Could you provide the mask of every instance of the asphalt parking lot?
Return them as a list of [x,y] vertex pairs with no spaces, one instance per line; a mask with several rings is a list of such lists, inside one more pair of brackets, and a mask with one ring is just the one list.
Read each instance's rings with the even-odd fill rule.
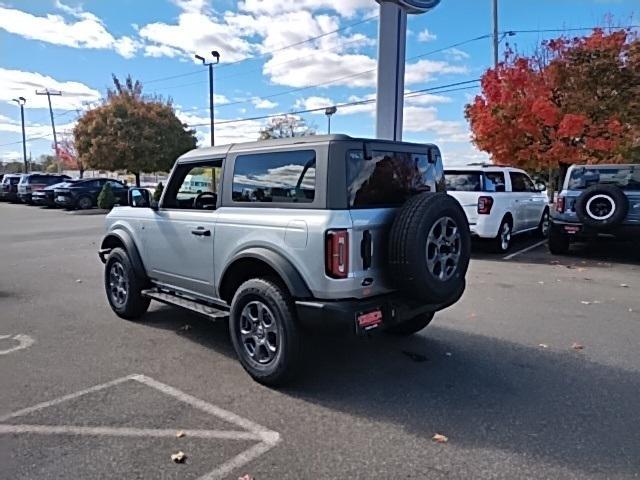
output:
[[[279,392],[253,383],[235,359],[224,323],[215,324],[170,307],[155,304],[141,324],[117,319],[107,305],[102,284],[102,266],[96,255],[104,217],[74,215],[18,205],[0,204],[0,477],[8,479],[109,478],[196,479],[235,478],[248,473],[256,479],[402,478],[503,479],[613,479],[640,478],[640,256],[637,245],[604,244],[576,249],[567,257],[551,257],[535,238],[520,238],[508,259],[492,254],[482,244],[475,247],[464,300],[438,315],[430,327],[412,338],[401,339],[380,335],[367,339],[312,338],[302,381]],[[172,463],[170,456],[180,450],[188,456],[183,464]],[[431,441],[435,433],[448,436],[447,444]]]

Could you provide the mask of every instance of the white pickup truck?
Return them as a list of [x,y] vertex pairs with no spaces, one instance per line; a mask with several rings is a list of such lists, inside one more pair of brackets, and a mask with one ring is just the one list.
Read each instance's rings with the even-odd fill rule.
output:
[[541,188],[536,187],[526,172],[517,168],[489,165],[457,167],[445,170],[447,192],[459,201],[467,216],[472,236],[493,240],[497,251],[502,254],[509,250],[513,235],[536,230],[545,238],[548,234],[550,221],[547,197]]

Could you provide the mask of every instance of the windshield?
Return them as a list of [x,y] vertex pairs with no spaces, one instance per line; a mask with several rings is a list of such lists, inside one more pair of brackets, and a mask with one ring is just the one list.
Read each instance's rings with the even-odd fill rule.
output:
[[629,166],[611,167],[585,167],[575,168],[571,173],[568,183],[568,190],[583,190],[595,184],[606,184],[615,185],[626,191],[640,191],[640,165],[627,165]]

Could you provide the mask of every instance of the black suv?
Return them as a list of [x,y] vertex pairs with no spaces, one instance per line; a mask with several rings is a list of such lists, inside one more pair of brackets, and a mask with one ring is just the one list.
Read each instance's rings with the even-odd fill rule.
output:
[[0,185],[0,200],[14,202],[18,201],[18,184],[22,175],[23,174],[5,174]]
[[97,199],[100,192],[106,183],[110,184],[116,200],[116,204],[123,205],[127,205],[128,187],[120,181],[106,178],[89,179],[79,180],[68,186],[63,186],[54,189],[54,200],[56,204],[67,209],[89,209],[97,205]]
[[32,197],[33,192],[41,190],[47,187],[64,181],[70,178],[69,176],[61,174],[30,173],[22,175],[17,187],[18,198],[23,202],[29,204],[33,204]]
[[55,202],[55,189],[70,186],[77,181],[75,180],[69,179],[62,182],[51,185],[39,190],[32,193],[32,200],[33,204],[41,206],[45,206],[51,208],[57,207],[57,204]]

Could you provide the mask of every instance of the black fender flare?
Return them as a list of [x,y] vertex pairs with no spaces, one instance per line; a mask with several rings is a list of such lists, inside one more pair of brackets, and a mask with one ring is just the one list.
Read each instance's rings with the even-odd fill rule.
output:
[[274,270],[282,279],[291,294],[294,298],[312,298],[312,294],[303,278],[291,262],[281,255],[271,250],[261,247],[252,247],[241,251],[228,263],[220,277],[220,285],[223,284],[225,277],[229,270],[238,260],[250,258],[262,261]]
[[146,278],[147,274],[137,247],[130,233],[123,229],[117,229],[107,233],[102,241],[99,253],[100,258],[105,264],[106,260],[106,257],[113,248],[112,244],[114,240],[123,245],[128,254],[133,267],[137,275],[141,278]]

